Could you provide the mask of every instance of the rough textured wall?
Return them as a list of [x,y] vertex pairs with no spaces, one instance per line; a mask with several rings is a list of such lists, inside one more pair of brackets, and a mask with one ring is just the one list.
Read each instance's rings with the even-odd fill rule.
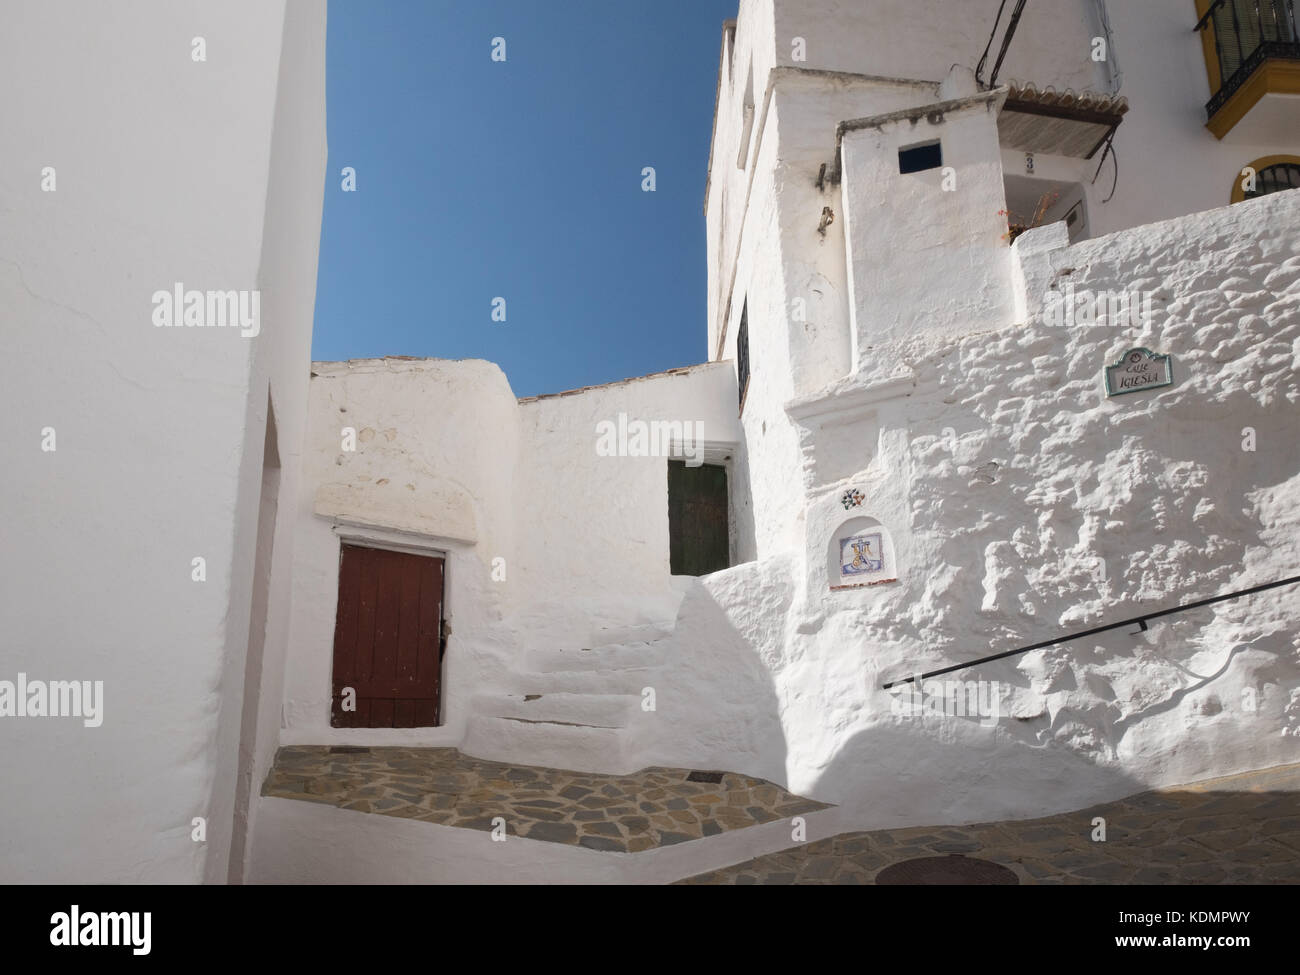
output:
[[[1295,760],[1300,743],[1296,698],[1300,674],[1294,589],[1276,590],[1156,622],[1144,636],[1115,631],[954,675],[1002,684],[1002,718],[984,728],[974,719],[894,717],[878,682],[1292,575],[1300,568],[1300,375],[1300,193],[1294,192],[1032,255],[1025,256],[1029,321],[948,342],[918,340],[886,349],[893,370],[911,381],[860,421],[862,443],[879,447],[860,474],[810,489],[809,526],[833,525],[844,488],[870,481],[862,514],[880,517],[900,544],[899,583],[846,593],[813,592],[786,617],[785,646],[773,663],[790,755],[791,785],[852,805],[866,821],[927,821],[1020,815],[1073,807],[1140,788]],[[1042,299],[1051,283],[1094,292],[1138,290],[1152,295],[1150,320],[1137,328],[1104,322],[1060,328],[1046,317]],[[1136,344],[1174,355],[1174,386],[1106,399],[1101,384],[1102,367]],[[823,557],[826,537],[809,537],[805,561]],[[1246,426],[1254,429],[1256,450],[1243,450]]]

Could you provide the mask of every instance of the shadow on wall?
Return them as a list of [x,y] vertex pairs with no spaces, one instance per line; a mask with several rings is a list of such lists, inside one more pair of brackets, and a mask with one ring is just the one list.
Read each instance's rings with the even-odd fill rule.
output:
[[[684,755],[697,767],[739,772],[785,785],[787,748],[770,661],[765,658],[779,650],[790,593],[788,576],[768,563],[748,563],[700,578],[676,577],[673,582],[685,590],[674,631],[669,641],[667,665],[655,677],[656,711],[640,714],[636,766],[679,765]],[[734,599],[747,593],[747,600]]]
[[[874,672],[857,728],[839,744],[809,786],[795,791],[845,808],[845,822],[870,827],[965,823],[1048,815],[1128,796],[1140,791],[1294,761],[1294,742],[1300,731],[1295,625],[1286,621],[1289,597],[1271,592],[1157,623],[1144,632],[1122,630],[923,681],[921,693],[910,682],[886,693]],[[1259,623],[1248,640],[1229,641],[1250,618]]]
[[[1118,243],[1068,250],[1081,289],[1151,288],[1169,306],[1134,334],[1109,324],[1061,330],[1036,315],[1025,325],[962,340],[954,355],[938,349],[917,370],[933,369],[948,406],[927,417],[931,433],[913,438],[905,487],[916,573],[903,572],[901,610],[872,617],[865,602],[832,613],[858,622],[853,641],[872,643],[874,659],[892,678],[1282,578],[1300,572],[1300,452],[1294,438],[1295,369],[1297,258],[1267,259],[1236,214],[1212,213],[1162,226],[1146,268]],[[790,773],[817,776],[803,793],[857,807],[874,822],[959,822],[1077,808],[1099,798],[1287,761],[1300,721],[1300,676],[1293,589],[1251,596],[1161,621],[1146,634],[1111,633],[948,676],[964,681],[998,680],[1012,695],[1012,712],[985,731],[961,718],[897,718],[872,695],[818,755],[802,748]],[[1175,354],[1175,384],[1157,392],[1107,399],[1099,389],[1100,369],[1128,347],[1145,344]],[[1206,271],[1200,238],[1213,232],[1211,251],[1230,253],[1235,264]],[[829,657],[835,650],[824,641],[789,650],[791,657]],[[787,720],[791,743],[807,738]],[[1032,377],[1014,372],[1028,361]],[[1161,265],[1166,246],[1176,260]]]
[[[1126,796],[1147,788],[1146,784],[1119,768],[1102,768],[1065,744],[1052,741],[1045,745],[1011,740],[1001,727],[982,727],[982,718],[927,713],[889,716],[851,736],[840,746],[806,794],[845,808],[845,826],[855,822],[874,828],[1028,818]],[[1021,719],[1003,715],[998,721],[1019,724]]]
[[754,512],[753,490],[750,479],[751,468],[748,441],[743,438],[737,448],[735,460],[728,473],[733,482],[731,486],[732,502],[735,518],[734,528],[736,540],[735,562],[746,563],[757,559],[756,539],[757,535]]

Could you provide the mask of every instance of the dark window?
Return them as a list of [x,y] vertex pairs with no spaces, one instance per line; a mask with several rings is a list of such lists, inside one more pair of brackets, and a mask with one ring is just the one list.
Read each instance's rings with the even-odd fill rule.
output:
[[899,149],[899,167],[900,173],[905,174],[938,168],[942,166],[942,159],[941,146],[939,140],[930,143]]
[[724,466],[705,464],[693,467],[671,459],[668,463],[668,483],[670,542],[670,570],[673,575],[703,575],[729,567],[728,496],[726,471]]
[[1222,86],[1226,87],[1232,82],[1234,91],[1242,79],[1233,78],[1243,66],[1249,66],[1246,75],[1254,70],[1255,54],[1268,55],[1267,44],[1290,45],[1297,41],[1294,19],[1294,4],[1281,0],[1226,0],[1215,7],[1212,14]]
[[1290,189],[1300,187],[1300,163],[1279,163],[1261,169],[1256,175],[1255,188],[1244,193],[1246,200]]
[[743,307],[737,341],[737,358],[739,401],[742,411],[744,403],[750,374],[747,315],[747,299]]

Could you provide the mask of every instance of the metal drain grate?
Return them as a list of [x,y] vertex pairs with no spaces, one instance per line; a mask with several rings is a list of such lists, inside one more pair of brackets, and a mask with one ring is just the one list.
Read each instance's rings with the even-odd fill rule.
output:
[[690,772],[686,778],[687,782],[720,784],[725,773],[718,771],[704,771],[696,770]]
[[876,885],[1017,885],[1020,881],[1012,870],[991,861],[954,854],[911,859],[892,864],[879,872],[874,881]]
[[370,753],[370,747],[350,746],[334,746],[329,748],[329,753],[334,754],[355,754]]

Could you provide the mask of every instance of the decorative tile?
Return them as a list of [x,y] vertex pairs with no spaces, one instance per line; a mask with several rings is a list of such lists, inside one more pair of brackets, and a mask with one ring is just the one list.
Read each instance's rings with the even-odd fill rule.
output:
[[841,558],[841,575],[845,577],[880,572],[884,566],[883,541],[881,532],[867,532],[840,540]]

